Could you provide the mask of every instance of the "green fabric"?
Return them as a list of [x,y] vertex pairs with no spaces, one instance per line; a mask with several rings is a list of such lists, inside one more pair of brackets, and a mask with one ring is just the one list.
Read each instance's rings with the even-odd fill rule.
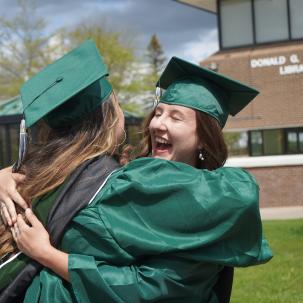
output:
[[255,89],[218,73],[186,61],[176,57],[172,57],[164,71],[161,75],[157,85],[166,90],[160,100],[160,102],[188,107],[204,112],[217,119],[222,127],[225,125],[229,113],[234,116],[256,97],[259,92]]
[[253,177],[245,171],[237,168],[221,168],[214,171],[200,170],[182,163],[149,158],[143,158],[134,161],[114,174],[88,207],[79,212],[68,227],[61,244],[63,250],[69,253],[69,267],[70,283],[65,282],[46,268],[34,280],[27,292],[25,302],[29,303],[42,302],[47,303],[54,302],[133,302],[219,302],[212,288],[218,277],[218,273],[224,265],[233,266],[248,266],[267,262],[272,256],[266,240],[262,238],[262,228],[258,205],[258,187]]
[[[29,258],[23,254],[20,254],[18,257],[0,269],[0,290],[8,285],[25,266],[29,260]],[[57,189],[47,194],[41,198],[34,201],[33,204],[33,210],[39,219],[45,227],[47,220],[48,214],[62,187],[58,187]]]
[[[95,109],[109,96],[112,91],[112,87],[105,78],[108,74],[107,68],[94,42],[90,40],[88,40],[75,49],[71,51],[64,56],[48,66],[26,82],[21,88],[21,95],[26,124],[26,127],[30,127],[44,117],[46,121],[51,127],[58,127],[64,124],[71,124],[84,117]],[[67,102],[68,106],[61,106]]]

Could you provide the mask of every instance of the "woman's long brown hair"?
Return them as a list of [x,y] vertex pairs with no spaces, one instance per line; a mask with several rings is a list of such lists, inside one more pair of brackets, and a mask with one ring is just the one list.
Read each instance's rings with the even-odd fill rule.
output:
[[[204,168],[209,170],[213,170],[223,166],[226,161],[228,154],[227,147],[225,143],[222,130],[217,120],[214,118],[202,112],[195,110],[196,114],[197,129],[197,133],[199,142],[203,146],[202,152],[204,159],[202,162],[198,157],[200,151],[197,147],[197,168]],[[150,156],[152,148],[151,143],[151,138],[150,134],[149,127],[151,121],[154,116],[155,111],[153,111],[146,119],[144,123],[143,130],[143,138],[139,145],[138,152],[133,158],[145,157]]]
[[[42,120],[35,130],[37,133],[37,140],[31,140],[29,144],[29,150],[20,171],[25,174],[25,182],[18,189],[29,205],[34,198],[40,197],[61,185],[72,172],[82,163],[87,160],[103,154],[113,154],[117,149],[119,142],[117,142],[118,108],[118,102],[113,93],[108,100],[77,124],[59,129],[50,129]],[[9,252],[17,251],[10,230],[2,224],[0,224],[0,258]]]

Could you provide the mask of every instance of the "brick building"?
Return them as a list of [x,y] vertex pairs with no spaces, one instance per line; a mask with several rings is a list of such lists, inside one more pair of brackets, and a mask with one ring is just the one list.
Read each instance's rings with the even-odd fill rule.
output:
[[260,185],[261,193],[261,206],[265,207],[274,206],[303,206],[303,188],[301,184],[303,177],[303,23],[301,15],[303,11],[303,1],[291,0],[247,0],[189,1],[179,1],[217,14],[220,50],[200,63],[202,65],[237,79],[255,87],[260,91],[260,95],[238,115],[230,118],[225,128],[226,135],[229,139],[230,155],[227,165],[245,167],[255,175]]

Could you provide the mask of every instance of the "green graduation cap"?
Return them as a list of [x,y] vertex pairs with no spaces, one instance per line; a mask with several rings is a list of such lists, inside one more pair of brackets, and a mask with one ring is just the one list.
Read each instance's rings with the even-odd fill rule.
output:
[[258,94],[257,90],[213,71],[191,63],[176,57],[172,57],[160,78],[156,86],[166,90],[160,99],[160,102],[170,104],[179,105],[195,109],[204,112],[218,120],[223,129],[229,114],[234,116],[240,111]]
[[88,40],[53,63],[49,65],[26,82],[21,88],[21,95],[26,127],[30,127],[38,121],[43,118],[49,126],[54,128],[75,123],[97,108],[104,100],[106,100],[112,91],[112,87],[106,78],[108,74],[107,68],[94,42],[90,40]]
[[71,125],[83,119],[109,97],[112,91],[112,87],[106,78],[108,74],[107,68],[94,42],[90,40],[88,40],[53,63],[49,65],[26,82],[21,88],[21,97],[23,108],[24,119],[22,119],[20,126],[19,151],[18,159],[13,167],[13,171],[17,172],[20,168],[25,156],[27,148],[27,137],[26,128],[33,126],[38,120],[43,119],[52,128],[58,128]]

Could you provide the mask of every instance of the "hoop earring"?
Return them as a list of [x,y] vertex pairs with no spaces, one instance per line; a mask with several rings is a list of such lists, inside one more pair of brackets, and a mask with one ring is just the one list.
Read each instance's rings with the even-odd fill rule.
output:
[[204,161],[205,160],[202,150],[201,151],[200,149],[199,154],[198,156],[201,161]]

